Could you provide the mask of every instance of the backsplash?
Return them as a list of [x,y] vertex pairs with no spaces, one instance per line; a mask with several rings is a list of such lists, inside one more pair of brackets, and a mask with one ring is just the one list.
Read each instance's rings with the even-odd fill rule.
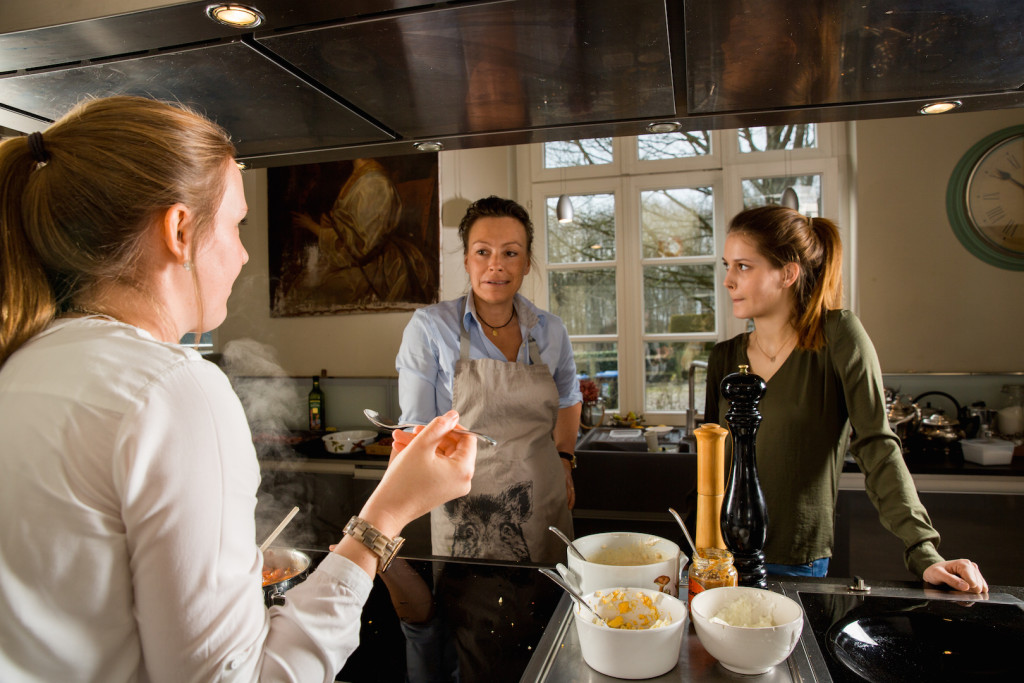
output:
[[[977,401],[984,401],[988,408],[997,410],[1004,405],[1005,395],[1001,393],[1003,386],[1009,384],[1024,384],[1024,373],[991,374],[983,373],[973,374],[945,373],[883,374],[884,387],[898,390],[900,394],[908,395],[912,398],[929,391],[942,391],[951,395],[963,406],[968,406]],[[952,407],[949,402],[940,396],[923,398],[925,402],[931,401],[933,406],[951,411]]]

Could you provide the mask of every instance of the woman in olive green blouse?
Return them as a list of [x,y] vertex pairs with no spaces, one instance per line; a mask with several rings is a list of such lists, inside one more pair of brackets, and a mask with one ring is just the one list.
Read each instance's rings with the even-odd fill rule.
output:
[[903,460],[898,439],[888,426],[880,366],[871,341],[854,313],[842,309],[841,244],[837,226],[827,219],[812,219],[785,207],[767,206],[743,211],[731,221],[723,253],[725,280],[735,317],[753,319],[754,331],[715,345],[709,357],[705,422],[721,422],[730,405],[720,394],[721,380],[743,363],[767,382],[767,390],[759,406],[763,418],[757,434],[757,467],[768,510],[768,531],[764,550],[769,574],[824,576],[832,553],[834,512],[844,457],[849,450],[864,474],[867,494],[879,512],[882,524],[904,542],[907,569],[929,582],[978,593],[989,589],[976,564],[966,559],[946,561],[938,553],[939,536],[921,502]]

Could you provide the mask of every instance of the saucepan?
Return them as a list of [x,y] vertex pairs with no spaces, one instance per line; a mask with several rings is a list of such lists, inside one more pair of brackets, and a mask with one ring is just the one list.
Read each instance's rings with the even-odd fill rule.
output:
[[263,589],[265,602],[268,607],[275,605],[283,605],[285,601],[285,592],[305,579],[310,571],[311,559],[305,552],[292,548],[272,548],[263,553]]

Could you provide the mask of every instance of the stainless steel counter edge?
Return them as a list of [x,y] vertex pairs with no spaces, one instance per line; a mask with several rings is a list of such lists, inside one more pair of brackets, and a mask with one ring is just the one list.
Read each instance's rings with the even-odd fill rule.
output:
[[372,480],[380,480],[387,466],[387,462],[379,460],[337,459],[260,459],[259,463],[261,470],[272,471],[288,471],[309,473],[349,475],[357,479]]
[[[1024,494],[1024,477],[975,475],[935,474],[911,474],[918,492],[936,492],[986,494]],[[839,490],[865,490],[865,476],[859,472],[845,472],[840,475]]]

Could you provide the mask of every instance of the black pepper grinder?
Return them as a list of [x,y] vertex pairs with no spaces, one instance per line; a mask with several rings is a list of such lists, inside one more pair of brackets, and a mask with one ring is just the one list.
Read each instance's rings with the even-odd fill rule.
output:
[[756,408],[766,389],[766,382],[759,376],[748,372],[749,365],[739,365],[739,371],[725,377],[721,385],[722,395],[732,404],[725,417],[733,438],[732,463],[720,517],[723,538],[727,547],[734,555],[739,585],[767,588],[764,549],[768,520],[765,499],[757,476],[755,438],[762,416]]

